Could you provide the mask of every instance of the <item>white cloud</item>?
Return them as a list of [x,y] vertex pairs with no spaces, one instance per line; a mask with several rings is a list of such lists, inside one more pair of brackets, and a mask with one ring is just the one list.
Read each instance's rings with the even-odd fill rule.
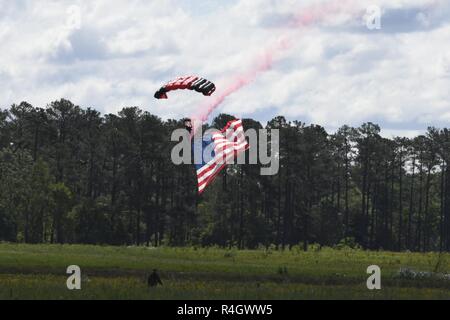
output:
[[[19,1],[0,0],[0,107],[26,100],[36,106],[43,106],[55,99],[65,97],[84,107],[93,107],[105,112],[116,112],[125,106],[137,105],[164,118],[189,116],[206,98],[193,94],[173,93],[167,101],[155,101],[152,94],[164,82],[178,75],[197,74],[215,81],[219,88],[235,75],[246,72],[267,47],[281,37],[289,37],[292,47],[280,54],[271,70],[262,74],[252,83],[227,98],[218,110],[245,116],[283,114],[291,118],[335,128],[345,124],[357,125],[365,121],[379,122],[387,131],[410,133],[430,125],[446,125],[450,119],[450,26],[450,6],[447,2],[434,0],[365,1],[366,5],[375,3],[381,6],[385,15],[380,31],[368,31],[361,23],[364,6],[358,0],[358,11],[349,5],[341,14],[325,13],[322,24],[307,29],[295,29],[287,22],[318,1],[304,1],[300,7],[296,1],[257,0],[253,1],[237,0],[228,2],[212,1],[207,7],[198,2],[183,0],[149,1],[139,0]],[[73,20],[74,8],[79,8],[80,19]]]

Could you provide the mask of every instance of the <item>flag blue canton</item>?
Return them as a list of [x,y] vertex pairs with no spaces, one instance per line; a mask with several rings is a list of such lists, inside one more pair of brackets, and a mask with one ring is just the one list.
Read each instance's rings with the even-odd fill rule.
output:
[[[214,142],[211,135],[206,135],[200,140],[202,140],[200,145],[200,143],[194,143],[193,151],[193,155],[195,160],[194,165],[197,171],[201,169],[203,167],[215,157],[214,146]],[[201,154],[201,162],[196,160],[195,157],[195,148],[198,148],[197,153],[200,157]],[[212,154],[209,156],[204,154],[207,149],[211,150],[210,154]]]

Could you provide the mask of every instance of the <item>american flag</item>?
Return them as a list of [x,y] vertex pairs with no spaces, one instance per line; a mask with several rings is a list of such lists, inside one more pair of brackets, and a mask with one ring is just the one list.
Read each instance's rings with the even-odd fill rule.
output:
[[[201,150],[202,148],[202,163],[195,165],[197,172],[198,186],[199,194],[203,193],[205,189],[215,178],[224,167],[235,159],[235,157],[249,148],[249,145],[245,137],[244,131],[241,120],[238,119],[228,122],[224,129],[213,134],[202,137]],[[204,151],[208,148],[207,152]]]

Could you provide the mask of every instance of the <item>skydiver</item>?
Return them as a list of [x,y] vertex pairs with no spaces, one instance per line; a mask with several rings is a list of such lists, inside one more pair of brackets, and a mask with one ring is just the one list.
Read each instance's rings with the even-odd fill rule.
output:
[[162,287],[163,284],[158,274],[156,268],[155,270],[154,268],[152,273],[148,278],[148,282],[147,280],[148,286],[149,287],[155,287],[159,285],[161,285]]
[[188,119],[188,118],[184,120],[184,124],[187,131],[191,134],[192,132],[193,126],[191,120],[192,119]]

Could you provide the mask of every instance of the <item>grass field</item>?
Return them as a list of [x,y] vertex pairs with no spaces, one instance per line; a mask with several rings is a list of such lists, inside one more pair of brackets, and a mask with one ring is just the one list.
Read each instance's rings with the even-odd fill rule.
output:
[[[408,253],[374,252],[346,249],[341,250],[325,249],[306,252],[295,249],[288,251],[262,250],[226,250],[214,248],[162,248],[65,245],[34,245],[0,244],[0,299],[191,299],[405,299],[450,299],[450,255],[434,253]],[[66,286],[66,268],[70,265],[79,265],[82,271],[82,290],[69,291]],[[382,275],[381,290],[367,290],[367,267],[374,264],[380,266]],[[146,287],[146,277],[153,268],[159,269],[165,286],[152,289]]]

